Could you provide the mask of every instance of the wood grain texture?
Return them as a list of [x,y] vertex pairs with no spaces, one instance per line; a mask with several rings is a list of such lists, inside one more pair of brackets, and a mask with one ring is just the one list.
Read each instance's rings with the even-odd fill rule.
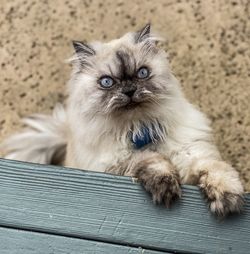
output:
[[110,244],[99,242],[60,236],[46,234],[34,232],[30,232],[21,230],[17,230],[5,228],[0,228],[0,253],[3,254],[163,254],[167,252],[162,252],[146,250],[141,248],[136,248],[119,245]]
[[245,211],[241,215],[229,217],[221,221],[210,214],[201,194],[196,187],[188,186],[183,186],[183,197],[169,210],[162,206],[152,204],[151,198],[140,185],[132,182],[130,178],[78,170],[10,161],[0,160],[0,225],[5,226],[31,230],[39,232],[47,232],[64,236],[74,237],[145,248],[146,249],[183,253],[231,253],[244,254],[249,252],[250,246],[250,196],[246,196]]

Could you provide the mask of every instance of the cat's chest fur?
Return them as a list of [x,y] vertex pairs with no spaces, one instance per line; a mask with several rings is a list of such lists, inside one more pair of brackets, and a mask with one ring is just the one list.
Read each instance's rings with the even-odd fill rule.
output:
[[144,131],[141,136],[134,135],[131,133],[125,133],[124,136],[119,138],[111,132],[104,135],[99,135],[98,137],[98,132],[93,132],[91,131],[83,133],[71,142],[68,147],[66,164],[69,166],[81,168],[93,171],[105,172],[108,169],[125,161],[130,159],[134,153],[142,151],[146,149],[157,150],[161,150],[164,146],[164,142],[157,139],[156,134],[153,141],[148,133]]
[[68,146],[68,150],[67,155],[68,153],[67,162],[68,166],[72,166],[93,171],[105,172],[107,168],[109,168],[116,164],[121,160],[125,160],[129,158],[133,152],[129,144],[125,144],[114,140],[113,137],[106,137],[102,138],[98,144],[89,144],[83,140],[75,140]]

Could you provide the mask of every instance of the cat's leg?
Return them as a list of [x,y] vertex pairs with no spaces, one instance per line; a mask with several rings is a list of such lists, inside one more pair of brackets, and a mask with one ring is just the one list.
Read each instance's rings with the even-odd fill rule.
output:
[[173,201],[181,196],[180,180],[178,172],[173,165],[167,158],[160,154],[155,152],[149,151],[143,151],[141,152],[137,152],[127,161],[120,163],[120,165],[115,166],[106,171],[113,173],[135,177],[142,184],[146,190],[152,194],[153,201],[156,203],[164,203],[168,208]]
[[[196,146],[189,145],[188,150],[180,152],[176,155],[177,159],[173,157],[174,161],[180,161],[184,169],[180,169],[181,180],[183,184],[189,184],[198,185],[204,193],[209,203],[211,211],[217,215],[224,216],[229,213],[239,212],[243,205],[243,187],[240,180],[238,172],[230,165],[221,159],[216,148],[210,144],[203,143]],[[202,151],[206,151],[207,156],[206,157]]]
[[209,203],[211,211],[221,216],[225,216],[226,214],[236,212],[240,212],[243,204],[243,187],[240,181],[238,172],[230,165],[223,161],[218,160],[198,159],[193,165],[191,169],[192,173],[198,176],[198,184],[201,189],[204,193]]

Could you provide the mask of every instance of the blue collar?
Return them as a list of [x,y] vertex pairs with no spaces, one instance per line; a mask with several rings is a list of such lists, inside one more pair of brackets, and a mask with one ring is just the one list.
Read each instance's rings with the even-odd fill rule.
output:
[[158,124],[157,128],[156,126],[152,124],[151,127],[149,127],[144,124],[142,124],[142,126],[140,129],[139,133],[135,133],[135,135],[132,131],[130,134],[131,143],[132,142],[135,149],[140,149],[148,145],[153,143],[154,144],[158,143],[159,141],[163,139],[164,135],[163,127],[158,123]]

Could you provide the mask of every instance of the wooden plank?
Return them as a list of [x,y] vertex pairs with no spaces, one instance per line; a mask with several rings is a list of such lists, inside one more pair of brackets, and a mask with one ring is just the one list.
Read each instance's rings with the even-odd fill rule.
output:
[[249,252],[250,246],[250,196],[246,196],[245,212],[238,216],[233,216],[221,221],[210,214],[200,193],[196,187],[183,186],[183,198],[169,210],[162,206],[155,206],[152,202],[150,197],[139,184],[134,184],[129,177],[122,177],[99,173],[17,162],[13,161],[0,160],[0,225],[20,228],[69,236],[133,246],[140,246],[147,249],[184,253],[231,253],[244,254]]
[[13,229],[3,228],[0,227],[0,254],[47,254],[51,253],[56,254],[120,254],[166,254],[166,252],[162,252],[146,250],[141,248],[136,248],[125,246],[111,244],[74,238],[46,234]]

